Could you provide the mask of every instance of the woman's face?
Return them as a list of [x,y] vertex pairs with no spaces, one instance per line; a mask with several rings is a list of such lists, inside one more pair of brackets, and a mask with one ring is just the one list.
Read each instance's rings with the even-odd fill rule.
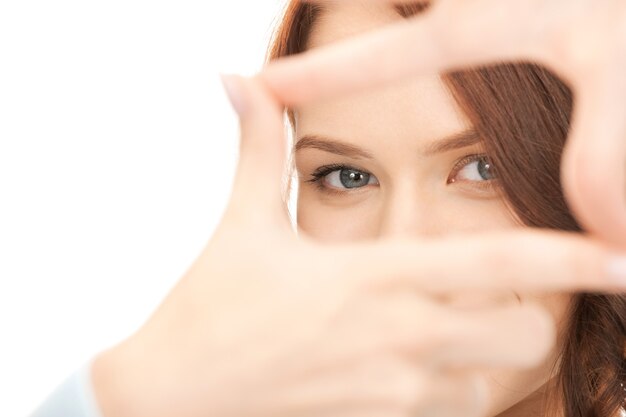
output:
[[[497,192],[497,179],[477,135],[438,76],[423,76],[410,81],[348,97],[308,105],[295,109],[296,131],[296,166],[299,177],[298,210],[297,215],[299,231],[319,240],[336,242],[396,236],[420,237],[521,227]],[[488,372],[492,399],[491,415],[510,416],[536,409],[554,357],[550,357],[542,365],[530,370],[495,370]],[[308,43],[313,48],[402,18],[391,6],[333,2],[317,21]],[[443,300],[457,307],[480,307],[532,301],[540,303],[554,315],[558,325],[562,327],[569,296],[560,294],[515,294],[458,294]]]

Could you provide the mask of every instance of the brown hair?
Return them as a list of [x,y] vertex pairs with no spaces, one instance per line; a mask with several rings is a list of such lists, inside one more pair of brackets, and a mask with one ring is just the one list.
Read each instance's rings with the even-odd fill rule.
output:
[[[442,78],[454,97],[484,141],[489,156],[495,167],[504,167],[497,171],[502,192],[511,209],[526,226],[581,232],[580,227],[568,209],[560,184],[560,158],[569,129],[573,103],[572,92],[562,81],[542,67],[529,63],[510,63],[444,74]],[[556,384],[552,397],[545,397],[547,409],[562,411],[564,417],[613,417],[624,403],[624,390],[619,382],[626,381],[626,362],[624,355],[626,336],[626,296],[589,293],[579,293],[574,296],[569,308],[569,322],[559,339],[563,341],[558,358],[553,367]],[[323,7],[316,4],[291,0],[276,31],[268,52],[268,60],[304,52],[307,47],[309,34]],[[428,5],[417,4],[397,6],[398,12],[405,17],[422,12]],[[293,113],[288,111],[290,119],[293,124]]]

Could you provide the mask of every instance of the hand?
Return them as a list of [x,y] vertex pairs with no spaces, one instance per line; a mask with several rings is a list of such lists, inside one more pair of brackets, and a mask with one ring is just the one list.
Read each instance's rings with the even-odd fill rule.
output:
[[[586,229],[614,244],[626,244],[626,124],[623,112],[626,103],[626,2],[613,0],[435,0],[429,12],[356,38],[271,63],[260,75],[276,96],[288,105],[296,105],[316,99],[349,92],[415,75],[452,70],[502,61],[529,60],[544,64],[561,76],[573,87],[577,99],[572,129],[563,157],[562,171],[565,193],[575,215]],[[398,4],[398,0],[373,0]]]
[[206,416],[237,417],[333,415],[352,416],[431,416],[450,408],[467,416],[486,407],[482,382],[471,369],[499,366],[527,367],[539,363],[554,344],[554,325],[546,312],[536,306],[498,307],[462,313],[436,301],[436,295],[467,289],[511,290],[620,289],[616,278],[626,276],[623,258],[612,258],[602,245],[575,235],[522,230],[502,234],[432,240],[393,240],[326,246],[292,233],[281,196],[281,181],[285,160],[282,108],[256,79],[231,78],[228,83],[241,119],[241,155],[231,200],[219,227],[198,259],[146,324],[135,335],[95,359],[92,371],[95,392],[104,416],[128,417],[161,416],[195,417]]

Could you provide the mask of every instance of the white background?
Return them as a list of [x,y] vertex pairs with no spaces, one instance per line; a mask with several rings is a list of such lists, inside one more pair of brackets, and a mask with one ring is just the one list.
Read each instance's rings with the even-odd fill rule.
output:
[[58,383],[98,351],[124,338],[143,322],[202,249],[220,217],[228,196],[237,156],[238,138],[237,120],[226,99],[219,82],[218,72],[252,73],[261,66],[273,24],[284,0],[216,1],[160,0],[1,0],[0,5],[0,416],[22,416],[28,414]]

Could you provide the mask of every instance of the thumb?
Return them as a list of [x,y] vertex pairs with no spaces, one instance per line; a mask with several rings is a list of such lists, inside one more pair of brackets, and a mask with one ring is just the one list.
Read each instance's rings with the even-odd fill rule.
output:
[[623,247],[626,242],[626,203],[624,161],[626,153],[626,124],[619,112],[624,109],[618,105],[626,95],[626,89],[622,91],[615,87],[616,83],[607,86],[602,82],[589,83],[579,88],[571,133],[563,154],[562,173],[564,190],[571,208],[577,218],[587,230],[601,237],[611,243]]
[[233,75],[222,75],[222,82],[233,107],[240,117],[240,154],[230,203],[227,212],[236,216],[237,220],[259,224],[275,226],[276,221],[286,223],[285,206],[282,195],[282,181],[285,170],[287,147],[283,114],[283,107],[271,94],[258,78],[249,78]]

